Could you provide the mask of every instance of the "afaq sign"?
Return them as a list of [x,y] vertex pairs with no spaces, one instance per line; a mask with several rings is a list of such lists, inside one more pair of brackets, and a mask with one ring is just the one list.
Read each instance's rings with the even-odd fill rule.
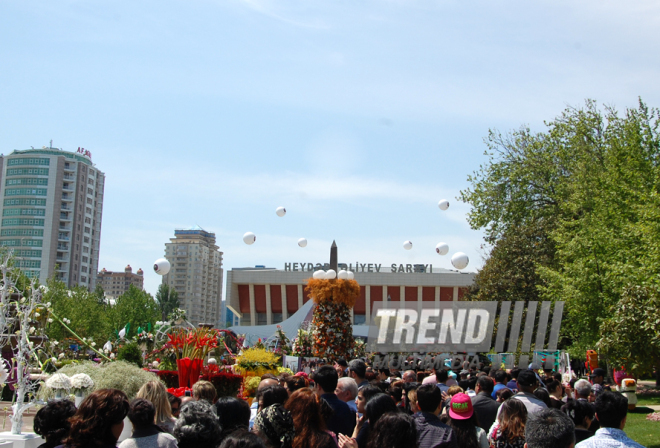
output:
[[[498,302],[398,302],[374,302],[372,312],[372,323],[369,328],[368,350],[382,354],[396,352],[433,353],[465,353],[488,352],[503,353],[508,339],[507,353],[530,353],[534,344],[534,351],[544,350],[553,351],[557,349],[564,302],[554,302],[554,309],[551,314],[552,302],[542,302],[539,308],[539,302],[515,302],[512,310],[512,302],[502,302],[498,312]],[[528,355],[521,355],[518,364],[525,365],[530,361]],[[552,321],[548,331],[551,315]]]
[[78,153],[84,156],[89,158],[90,160],[92,159],[92,155],[90,151],[89,151],[84,148],[78,147],[77,152]]

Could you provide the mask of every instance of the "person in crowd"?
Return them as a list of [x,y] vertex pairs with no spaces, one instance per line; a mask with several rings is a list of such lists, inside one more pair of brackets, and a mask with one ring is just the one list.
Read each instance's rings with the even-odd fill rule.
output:
[[156,418],[156,409],[152,402],[144,398],[136,398],[130,403],[130,407],[128,413],[128,417],[133,427],[132,436],[124,440],[119,446],[119,448],[177,448],[177,440],[171,435],[155,424]]
[[458,386],[450,386],[446,394],[443,395],[443,409],[440,416],[441,420],[445,421],[445,418],[448,418],[448,408],[452,397],[457,394],[465,392]]
[[497,398],[496,402],[501,404],[503,402],[507,400],[513,396],[514,394],[510,389],[506,388],[504,389],[500,389],[497,393]]
[[248,429],[251,412],[250,413],[250,408],[246,401],[233,397],[219,397],[214,406],[222,429],[222,438],[240,428]]
[[494,375],[494,379],[495,383],[491,396],[493,400],[496,400],[496,394],[499,390],[507,387],[507,381],[508,379],[506,371],[502,370],[497,370]]
[[565,404],[562,400],[563,396],[563,388],[562,384],[553,378],[551,381],[546,382],[546,388],[549,394],[550,399],[550,403],[548,407],[556,409],[560,409]]
[[334,363],[334,367],[337,368],[341,369],[342,371],[341,375],[338,374],[339,378],[348,376],[348,364],[345,358],[340,358]]
[[570,418],[565,414],[558,410],[549,408],[529,415],[525,429],[525,448],[573,448],[575,441],[574,424]]
[[489,448],[489,444],[486,432],[480,426],[477,418],[474,412],[470,398],[467,394],[459,393],[452,396],[448,409],[448,418],[447,422],[454,432],[457,442],[459,448]]
[[545,407],[551,408],[552,405],[550,395],[547,390],[548,389],[542,388],[537,388],[534,392],[533,394],[547,406]]
[[422,384],[437,384],[437,379],[436,377],[437,373],[437,369],[434,367],[431,374],[426,377],[422,380]]
[[[262,389],[269,386],[276,386],[280,384],[275,377],[271,374],[265,374],[261,376],[261,380],[257,388],[257,394]],[[258,409],[259,403],[257,399],[254,399],[250,407],[251,411],[250,424],[250,428],[252,428]]]
[[255,419],[253,430],[272,448],[292,448],[292,444],[295,437],[294,421],[292,415],[285,407],[280,404],[274,404],[265,408],[258,413]]
[[644,448],[629,438],[623,430],[626,424],[628,408],[628,403],[626,397],[621,394],[605,391],[597,397],[594,405],[595,409],[595,415],[600,425],[600,429],[596,431],[594,436],[582,441],[576,445],[576,448],[589,448],[610,447],[633,448]]
[[419,387],[416,392],[417,404],[419,411],[413,416],[417,431],[417,441],[420,448],[433,448],[456,447],[456,438],[451,428],[447,425],[441,422],[438,416],[441,411],[442,394],[439,388],[433,384],[427,384]]
[[289,396],[286,390],[282,386],[276,385],[272,385],[257,390],[255,400],[258,404],[257,408],[257,412],[258,412],[265,408],[274,404],[279,404],[283,405],[287,400]]
[[577,381],[576,381],[573,387],[575,392],[575,399],[579,400],[583,400],[593,402],[595,398],[593,396],[593,392],[592,385],[586,380],[582,379]]
[[[327,430],[321,411],[320,398],[308,388],[299,390],[293,393],[285,405],[285,408],[290,412],[293,419],[295,431],[295,436],[292,443],[292,448],[336,448],[337,443],[335,434]],[[334,367],[328,366],[335,372]]]
[[465,392],[469,389],[469,370],[461,370],[459,373],[459,377],[458,384]]
[[575,427],[575,442],[578,443],[594,435],[594,432],[589,430],[590,425],[594,418],[595,414],[593,407],[594,406],[585,401],[580,401],[572,399],[568,399],[566,404],[562,406],[561,410],[571,418]]
[[[494,387],[492,379],[487,376],[482,376],[477,379],[476,390],[476,396],[471,398],[472,406],[482,429],[487,432],[495,421],[500,404],[492,399],[492,391]],[[503,388],[502,390],[509,389]]]
[[309,386],[309,382],[304,377],[300,376],[289,376],[284,382],[282,386],[286,389],[289,396],[297,390],[305,388]]
[[203,399],[198,401],[189,401],[182,406],[179,417],[175,423],[173,434],[177,438],[179,448],[216,448],[221,436],[221,427],[216,414],[214,406],[206,400]]
[[512,397],[511,399],[519,400],[524,404],[530,414],[547,408],[547,405],[532,393],[538,388],[538,379],[535,373],[530,370],[522,370],[519,374],[517,380],[518,388],[519,392]]
[[335,393],[338,383],[338,378],[336,370],[331,365],[322,366],[315,372],[314,379],[315,382],[314,391],[333,411],[331,416],[326,419],[327,429],[336,434],[343,434],[348,436],[352,435],[355,424],[355,414],[345,402],[338,398]]
[[416,437],[417,433],[413,417],[404,413],[396,412],[389,412],[380,417],[374,426],[369,440],[367,444],[367,448],[417,448]]
[[73,417],[68,420],[71,426],[68,436],[64,440],[64,446],[68,448],[86,448],[94,446],[100,448],[108,448],[115,447],[124,426],[124,418],[128,415],[129,404],[126,394],[120,390],[112,389],[100,389],[87,396],[81,403]]
[[178,397],[168,392],[167,396],[170,406],[172,416],[174,419],[178,418],[182,402],[181,398]]
[[155,411],[154,423],[164,431],[171,434],[173,430],[175,419],[172,413],[170,402],[168,398],[168,394],[164,384],[159,381],[149,381],[142,386],[136,395],[136,398],[142,398],[147,400],[153,404]]
[[517,391],[518,390],[517,383],[517,378],[521,370],[517,368],[515,368],[510,371],[511,380],[508,381],[506,387],[507,385],[507,388],[513,391]]
[[244,428],[236,430],[229,435],[225,437],[219,447],[220,448],[268,448],[260,437]]
[[600,368],[595,368],[589,376],[589,378],[594,385],[598,384],[604,387],[605,385],[605,378],[607,374],[607,373],[604,369]]
[[51,400],[42,408],[37,412],[34,418],[33,429],[35,433],[41,436],[46,441],[37,448],[54,448],[62,444],[62,441],[69,431],[70,427],[69,418],[73,416],[76,412],[76,408],[73,402],[64,398],[63,400]]
[[214,404],[217,397],[217,393],[215,387],[212,383],[208,381],[200,380],[195,383],[192,387],[192,393],[193,399],[197,401],[201,400],[205,400],[211,404]]
[[349,376],[355,380],[357,384],[359,389],[368,385],[369,381],[365,378],[367,367],[363,360],[357,359],[353,359],[348,365]]
[[448,374],[447,370],[443,369],[438,369],[440,370],[436,370],[436,383],[441,392],[447,393],[449,387],[446,383],[449,377]]
[[500,408],[500,413],[489,434],[489,439],[493,448],[523,448],[525,443],[525,426],[528,415],[528,411],[523,401],[511,398],[505,401]]
[[407,395],[408,401],[407,401],[409,408],[411,414],[413,415],[420,411],[418,406],[417,399],[417,388],[409,390],[409,391]]
[[[354,433],[358,446],[358,448],[366,448],[371,432],[371,428],[373,428],[381,416],[389,412],[397,412],[397,408],[389,395],[382,393],[378,393],[367,401],[365,408],[365,414],[363,418],[358,421],[356,425],[357,433]],[[357,429],[358,425],[361,428]]]
[[402,378],[404,382],[409,383],[416,382],[417,380],[417,375],[415,370],[406,370],[403,374]]
[[355,402],[356,397],[358,392],[357,384],[353,378],[343,377],[338,379],[337,389],[335,389],[335,393],[338,398],[346,403],[355,414],[357,411],[357,406]]

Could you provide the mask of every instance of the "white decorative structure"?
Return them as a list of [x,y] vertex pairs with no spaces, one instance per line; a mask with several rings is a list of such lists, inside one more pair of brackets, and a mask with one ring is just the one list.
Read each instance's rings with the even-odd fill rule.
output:
[[443,256],[447,254],[449,250],[449,247],[447,243],[443,242],[436,244],[436,249],[435,249],[438,254]]
[[452,265],[457,269],[461,270],[466,268],[467,267],[469,263],[469,259],[467,255],[461,252],[457,252],[452,256],[451,261]]
[[75,404],[77,408],[87,393],[94,385],[93,381],[89,375],[82,373],[72,375],[70,383],[75,395]]
[[56,399],[61,399],[65,397],[69,392],[72,388],[71,378],[66,375],[62,373],[55,373],[46,380],[45,385],[54,391]]
[[256,235],[254,233],[250,232],[246,232],[243,236],[243,240],[245,244],[251,245],[251,244],[255,243],[256,239]]
[[171,266],[170,262],[166,259],[164,258],[160,258],[154,262],[154,272],[159,275],[166,275],[170,270]]
[[412,242],[408,240],[403,243],[403,248],[406,250],[411,250],[413,246],[413,244]]
[[278,207],[276,210],[276,212],[277,216],[282,217],[284,217],[286,213],[286,211],[285,207]]
[[307,246],[307,242],[308,243],[306,238],[300,238],[298,241],[298,245],[303,248]]
[[325,277],[327,279],[335,279],[337,275],[336,271],[332,269],[330,269],[326,272]]
[[317,270],[316,272],[315,270],[312,276],[315,279],[325,279],[325,271],[321,270]]
[[441,210],[445,211],[446,210],[449,208],[449,201],[445,199],[444,199],[440,201],[439,200],[438,206]]
[[354,273],[351,271],[347,271],[347,279],[350,280],[354,280]]
[[340,270],[337,275],[337,279],[338,278],[342,280],[347,280],[348,278],[348,272],[345,270]]

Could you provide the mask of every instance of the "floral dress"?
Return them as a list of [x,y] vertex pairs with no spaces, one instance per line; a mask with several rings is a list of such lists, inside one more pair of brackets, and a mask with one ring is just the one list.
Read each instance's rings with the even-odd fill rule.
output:
[[490,443],[491,448],[524,448],[525,441],[524,437],[517,437],[510,441],[506,435],[502,434],[497,424],[489,437]]

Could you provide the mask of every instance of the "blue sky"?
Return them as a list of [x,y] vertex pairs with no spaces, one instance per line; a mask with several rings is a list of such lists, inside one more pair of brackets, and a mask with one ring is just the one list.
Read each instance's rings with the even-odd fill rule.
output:
[[[467,188],[467,176],[485,161],[483,139],[490,128],[506,131],[526,124],[538,131],[568,105],[581,105],[588,97],[621,109],[635,105],[640,95],[650,106],[659,106],[660,4],[650,1],[471,1],[180,1],[6,1],[0,2],[0,153],[53,144],[68,151],[84,146],[107,177],[99,267],[120,271],[126,264],[146,269],[145,288],[154,294],[161,279],[150,270],[176,228],[198,225],[216,234],[227,268],[261,264],[281,268],[285,262],[326,262],[332,240],[338,240],[340,262],[421,263],[450,268],[450,255],[461,250],[470,256],[469,272],[482,265],[482,233],[469,229],[465,217],[469,207],[454,200],[459,190]],[[450,254],[440,258],[433,249],[440,240],[449,243]],[[246,230],[257,233],[257,243],[249,247],[241,241]],[[452,202],[448,211],[440,212],[436,203],[445,197]],[[289,211],[283,219],[274,214],[280,204]],[[415,244],[411,251],[403,251],[402,242],[409,239]],[[310,243],[304,250],[295,245],[301,236]]]

